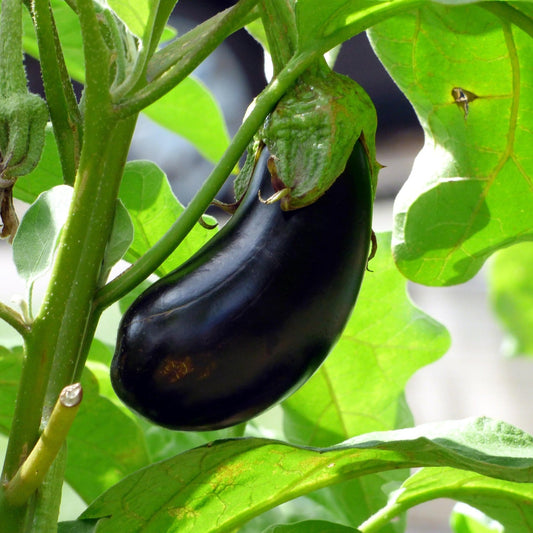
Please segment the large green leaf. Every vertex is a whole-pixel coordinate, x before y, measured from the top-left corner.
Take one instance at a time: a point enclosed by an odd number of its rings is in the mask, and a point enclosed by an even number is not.
[[[483,418],[424,425],[417,428],[368,434],[329,448],[300,447],[271,440],[254,438],[218,441],[150,466],[128,477],[92,503],[80,518],[85,519],[101,518],[97,532],[141,531],[145,533],[201,531],[205,533],[231,531],[258,514],[285,501],[325,486],[367,474],[394,469],[421,466],[448,466],[514,481],[533,482],[533,437],[510,425]]]
[[[211,92],[198,80],[193,77],[188,77],[172,90],[153,104],[144,109],[144,113],[152,120],[186,139],[196,146],[202,155],[215,164],[220,158],[229,144],[229,136],[221,110]],[[176,161],[177,166],[180,161]]]
[[[300,52],[315,50],[325,52],[340,44],[386,17],[426,3],[426,0],[387,0],[383,1],[365,0],[330,0],[326,2],[322,0],[298,0],[296,4],[296,17],[298,33],[298,47]]]
[[[412,103],[424,129],[426,141],[409,178],[395,202],[394,253],[399,268],[410,279],[429,285],[448,285],[465,281],[478,271],[487,257],[499,248],[533,237],[533,195],[532,191],[533,159],[530,154],[533,143],[533,72],[530,67],[533,56],[531,36],[477,5],[455,7],[428,5],[420,9],[385,21],[369,31],[372,45],[389,72]],[[464,103],[457,105],[451,91],[461,87],[463,97],[469,100],[467,115]]]
[[[370,271],[366,273],[355,309],[341,338],[322,366],[302,388],[282,404],[285,412],[285,431],[291,442],[315,446],[328,446],[353,436],[371,431],[395,429],[412,424],[412,419],[403,397],[404,388],[410,376],[419,368],[436,360],[448,349],[450,341],[446,329],[413,305],[407,295],[405,279],[397,270],[392,260],[390,249],[390,233],[378,234],[378,251],[370,263]],[[402,482],[408,475],[404,472],[388,472],[355,480],[329,488],[316,494],[315,499],[330,510],[335,510],[339,516],[357,525],[387,502],[387,491],[382,487],[392,487]],[[402,527],[398,522],[389,528]]]
[[[171,189],[166,176],[160,168],[150,161],[131,161],[126,166],[123,179],[120,189],[119,196],[128,211],[133,222],[135,232],[132,244],[125,256],[126,260],[133,262],[146,252],[170,227],[183,211],[183,206],[178,202]],[[197,224],[188,236],[157,271],[160,275],[164,275],[178,266],[186,260],[214,234],[212,230],[207,230]]]
[[[316,446],[332,445],[351,436],[368,432],[395,429],[402,425],[403,411],[403,391],[408,380],[415,371],[441,357],[450,345],[449,335],[444,327],[412,304],[407,294],[405,278],[398,272],[391,258],[390,247],[390,233],[379,235],[377,255],[370,262],[354,311],[340,339],[320,369],[303,387],[283,403],[285,414],[285,431],[290,440],[298,443]]]
[[[505,530],[510,532],[531,531],[533,527],[533,483],[520,483],[487,477],[477,473],[449,468],[424,468],[416,473],[397,491],[383,510],[361,527],[364,532],[372,523],[373,528],[390,520],[396,515],[424,502],[439,498],[449,498],[466,503],[476,508],[505,526]]]
[[[489,277],[490,299],[497,316],[505,328],[508,334],[505,345],[505,352],[510,355],[533,355],[533,243],[525,242],[500,251],[490,260]]]

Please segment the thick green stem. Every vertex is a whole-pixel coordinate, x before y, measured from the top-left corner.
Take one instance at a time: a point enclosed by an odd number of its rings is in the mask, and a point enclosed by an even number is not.
[[[118,120],[111,111],[111,98],[109,92],[109,53],[101,36],[92,0],[79,0],[78,5],[86,60],[85,113],[84,129],[87,135],[82,149],[69,217],[63,230],[55,264],[41,310],[34,321],[31,334],[26,340],[26,352],[3,473],[4,482],[11,479],[39,437],[41,417],[45,423],[59,393],[64,386],[69,384],[77,366],[77,360],[92,310],[92,302],[99,278],[101,265],[113,220],[119,185],[135,123],[135,115],[126,120]],[[16,507],[8,504],[3,490],[0,496],[0,514],[7,523],[13,524],[13,533],[22,531],[27,509],[33,509],[32,503]]]
[[[297,44],[297,34],[293,0],[262,0],[260,4],[261,17],[267,38],[270,54],[272,59],[274,76],[278,74],[293,56],[295,52]]]
[[[49,0],[33,0],[32,5],[32,11],[39,50],[41,68],[46,97],[57,143],[63,174],[63,181],[68,184],[73,184],[81,150],[82,134],[81,117],[72,85],[66,67]]]
[[[26,92],[26,77],[23,65],[22,36],[22,0],[2,0],[1,4],[0,23],[0,96],[9,96],[15,93],[22,93]]]
[[[131,267],[109,283],[97,293],[95,303],[98,308],[103,309],[122,297],[151,274],[172,252],[186,236],[202,215],[239,160],[252,138],[259,129],[270,111],[303,71],[318,58],[314,54],[306,54],[296,57],[288,63],[279,75],[258,97],[253,108],[215,168],[177,221],[157,243]]]
[[[9,482],[5,490],[5,497],[11,505],[21,505],[27,502],[34,493],[41,485],[49,470],[58,455],[64,444],[73,421],[78,411],[82,397],[82,386],[78,383],[65,387],[62,391],[49,419],[48,423],[35,446],[15,475]]]
[[[131,97],[126,97],[121,100],[121,94],[116,94],[116,111],[122,118],[137,113],[163,96],[189,75],[213,50],[231,34],[253,19],[250,13],[259,0],[240,0],[236,5],[210,19],[189,32],[166,47],[151,58],[147,66],[147,78],[152,81],[143,88],[138,88]]]

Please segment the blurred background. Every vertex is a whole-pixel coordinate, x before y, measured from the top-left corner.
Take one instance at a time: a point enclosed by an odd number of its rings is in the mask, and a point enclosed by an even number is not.
[[[504,420],[533,434],[533,422],[522,407],[533,405],[533,391],[531,387],[532,365],[526,358],[504,358],[500,349],[505,336],[490,310],[484,270],[466,285],[448,288],[430,288],[409,284],[410,295],[416,304],[447,327],[452,337],[452,348],[441,360],[419,371],[411,380],[407,389],[407,397],[417,424],[435,421],[483,415]],[[376,106],[378,117],[377,149],[379,162],[385,167],[380,174],[375,210],[374,231],[391,230],[393,199],[408,176],[414,159],[423,142],[423,135],[411,106],[390,78],[374,55],[365,35],[359,35],[344,45],[336,62],[336,70],[353,78],[367,91]],[[244,30],[231,37],[198,68],[195,74],[214,94],[222,109],[231,135],[235,133],[250,102],[265,86],[262,49]],[[213,166],[202,158],[190,144],[142,117],[139,122],[131,150],[131,159],[149,158],[159,164],[167,174],[176,194],[186,204]],[[407,531],[411,533],[449,533],[448,518],[454,502],[441,500],[422,505],[410,512]],[[171,21],[180,34],[234,2],[230,1],[212,1],[180,0]],[[10,259],[10,246],[5,242],[0,242],[0,256],[3,278],[0,290],[1,301],[9,302],[14,292],[24,294],[23,284],[17,277]],[[28,59],[28,66],[32,75],[32,90],[42,92],[38,70],[34,61]],[[70,506],[64,519],[75,518],[79,504],[73,495]]]

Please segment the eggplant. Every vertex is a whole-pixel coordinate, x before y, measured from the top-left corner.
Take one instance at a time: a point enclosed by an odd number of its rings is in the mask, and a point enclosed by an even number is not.
[[[273,406],[296,390],[317,370],[339,337],[352,311],[367,265],[371,235],[372,202],[371,177],[367,154],[361,142],[357,140],[344,171],[322,197],[312,204],[294,211],[283,211],[278,204],[265,204],[257,196],[272,193],[271,177],[267,168],[268,152],[265,148],[257,161],[249,188],[232,218],[205,246],[179,268],[156,282],[138,297],[124,315],[119,328],[116,348],[111,367],[111,381],[117,395],[130,408],[156,424],[172,429],[198,431],[219,429],[244,422]]]

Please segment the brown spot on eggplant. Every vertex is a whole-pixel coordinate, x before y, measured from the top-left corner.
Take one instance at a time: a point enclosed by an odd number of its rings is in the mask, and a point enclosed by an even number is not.
[[[264,205],[258,198],[258,190],[269,190],[271,177],[267,168],[268,150],[264,149],[256,166],[250,187],[234,215],[222,230],[185,264],[147,289],[131,306],[122,319],[111,369],[112,384],[118,396],[131,408],[157,424],[177,430],[211,430],[245,422],[280,401],[301,386],[318,368],[340,335],[353,308],[367,264],[371,231],[372,200],[370,170],[362,143],[357,142],[343,173],[320,199],[311,205],[292,211],[281,211],[279,204]]]

